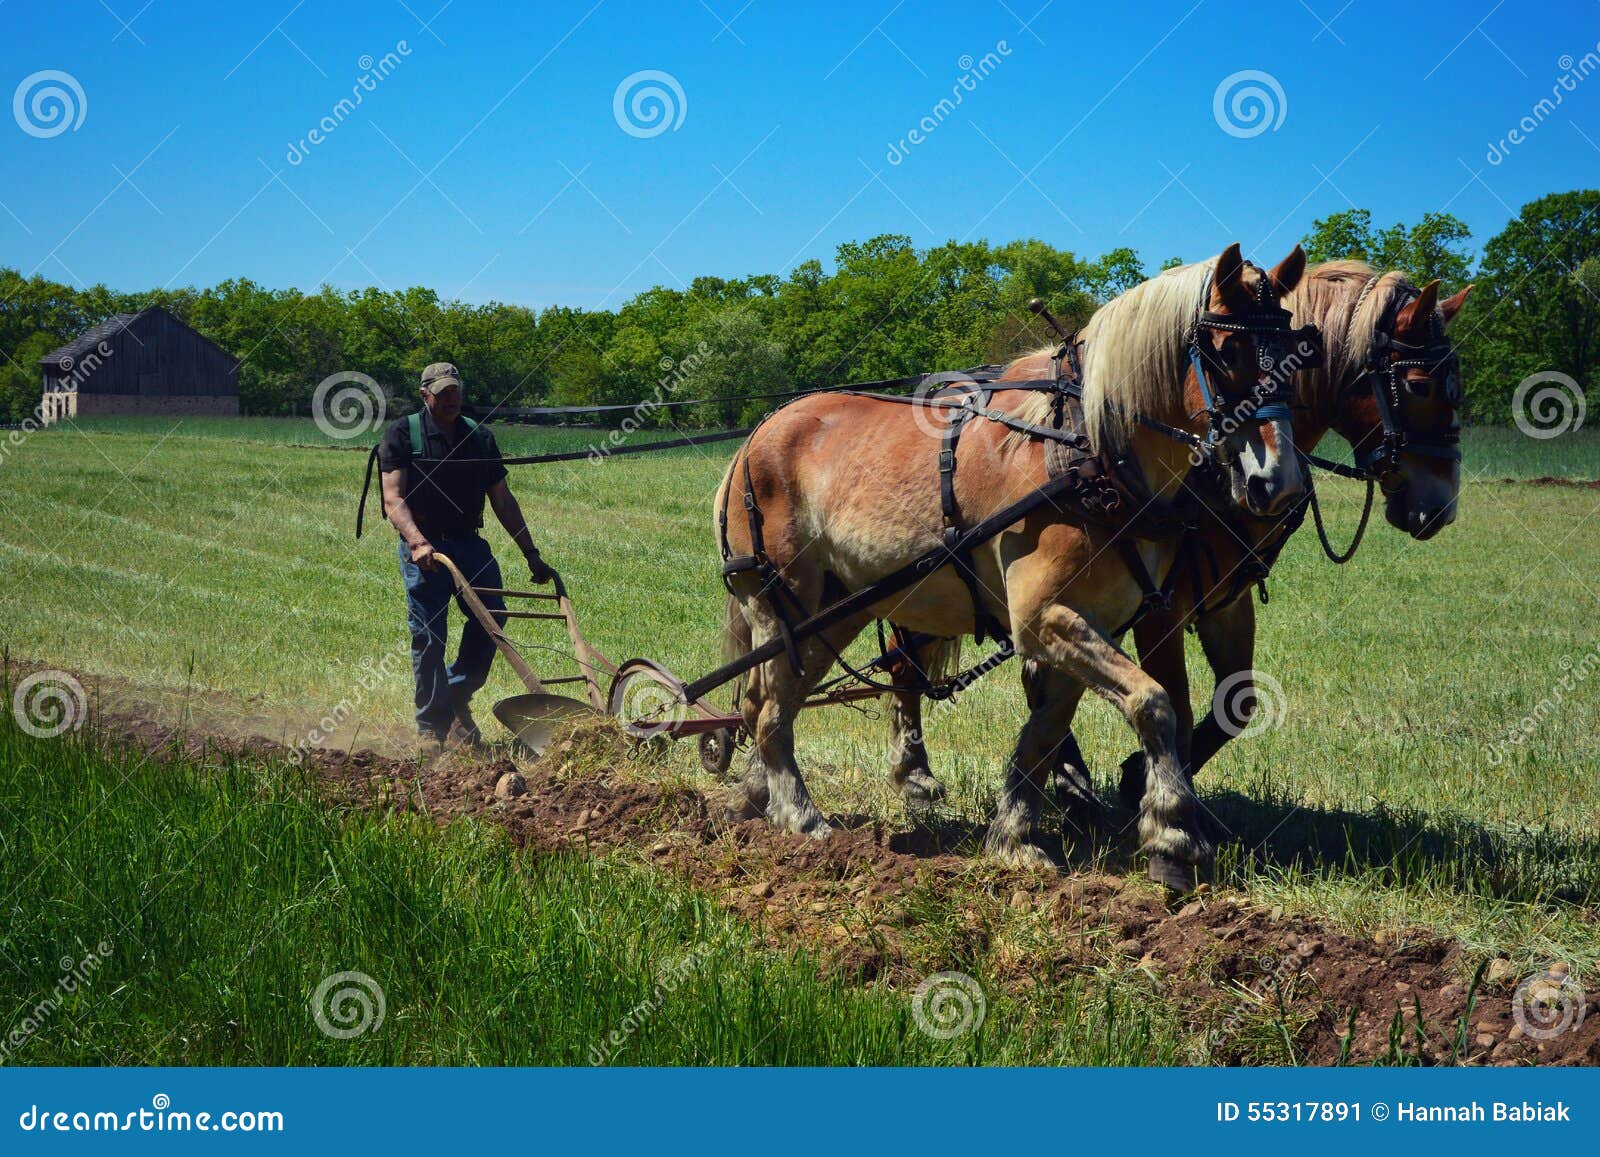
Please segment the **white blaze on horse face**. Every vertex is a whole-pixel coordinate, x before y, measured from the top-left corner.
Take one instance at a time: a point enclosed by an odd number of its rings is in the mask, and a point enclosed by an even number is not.
[[[1238,459],[1230,472],[1234,502],[1249,513],[1259,516],[1274,516],[1295,501],[1304,491],[1305,479],[1299,454],[1295,452],[1291,422],[1287,419],[1275,419],[1264,422],[1247,422],[1231,437]]]

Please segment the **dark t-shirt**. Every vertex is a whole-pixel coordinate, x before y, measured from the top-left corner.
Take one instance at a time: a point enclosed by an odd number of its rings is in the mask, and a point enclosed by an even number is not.
[[[378,459],[381,472],[406,471],[402,494],[420,529],[430,540],[463,537],[474,533],[483,525],[483,510],[488,490],[508,475],[492,433],[482,425],[470,436],[464,420],[457,420],[453,439],[446,436],[426,410],[422,411],[423,454],[417,458],[412,455],[408,417],[390,423],[379,444]],[[473,459],[488,459],[474,464]]]

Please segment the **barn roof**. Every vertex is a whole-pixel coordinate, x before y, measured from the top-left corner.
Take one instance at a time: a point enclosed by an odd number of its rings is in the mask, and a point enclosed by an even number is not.
[[[63,358],[72,357],[75,361],[96,348],[103,341],[124,329],[136,319],[155,307],[147,307],[147,309],[132,313],[119,313],[85,331],[76,338],[52,351],[39,360],[41,366],[57,365]]]

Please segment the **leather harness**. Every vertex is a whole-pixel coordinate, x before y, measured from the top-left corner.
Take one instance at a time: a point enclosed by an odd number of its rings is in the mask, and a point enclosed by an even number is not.
[[[1401,455],[1411,453],[1450,460],[1461,459],[1458,427],[1437,433],[1417,432],[1406,421],[1404,369],[1421,367],[1433,378],[1442,370],[1444,398],[1457,411],[1462,398],[1458,355],[1434,316],[1429,318],[1429,342],[1417,346],[1396,340],[1392,330],[1399,311],[1417,297],[1413,294],[1392,300],[1379,321],[1364,368],[1336,393],[1336,411],[1353,392],[1368,387],[1375,398],[1381,425],[1380,442],[1364,452],[1356,445],[1357,465],[1353,467],[1311,454],[1301,455],[1308,463],[1343,477],[1367,483],[1367,494],[1359,524],[1348,549],[1334,551],[1324,524],[1312,477],[1308,473],[1306,494],[1275,524],[1265,541],[1257,542],[1258,527],[1232,502],[1214,469],[1201,468],[1196,479],[1206,513],[1224,524],[1247,555],[1229,576],[1223,576],[1214,552],[1202,533],[1185,534],[1174,570],[1182,566],[1191,572],[1194,594],[1194,620],[1224,609],[1255,585],[1263,604],[1269,602],[1266,581],[1286,544],[1303,523],[1308,509],[1312,511],[1325,555],[1337,565],[1351,561],[1361,543],[1372,511],[1374,485],[1398,472]],[[1352,319],[1381,277],[1370,278],[1351,311]],[[1230,580],[1225,595],[1208,604],[1205,593],[1226,579]],[[1211,581],[1202,578],[1201,565],[1209,565]]]
[[[942,525],[938,546],[902,568],[811,616],[767,552],[747,447],[743,457],[743,498],[751,545],[750,554],[734,555],[727,534],[728,501],[717,512],[724,582],[732,593],[732,576],[754,570],[763,583],[759,591],[778,620],[780,637],[689,685],[691,700],[782,652],[797,673],[803,670],[797,644],[949,564],[964,583],[973,603],[975,640],[994,639],[1000,660],[1015,651],[1009,632],[987,607],[973,557],[974,550],[1047,502],[1068,522],[1105,528],[1143,595],[1134,616],[1112,634],[1119,637],[1151,609],[1169,609],[1178,566],[1171,567],[1164,583],[1156,584],[1138,551],[1137,539],[1193,541],[1197,508],[1189,491],[1175,503],[1155,500],[1131,452],[1095,451],[1083,430],[1081,338],[1067,333],[1051,360],[1051,378],[1011,381],[957,374],[936,376],[943,388],[929,395],[908,397],[846,390],[849,395],[947,410],[937,461]],[[1290,314],[1273,300],[1268,279],[1262,275],[1255,310],[1242,316],[1199,311],[1190,332],[1189,356],[1198,378],[1210,425],[1204,439],[1141,414],[1139,423],[1190,446],[1206,469],[1212,468],[1232,422],[1286,420],[1291,416],[1285,397],[1291,376],[1274,373],[1287,360],[1283,345],[1287,338],[1316,339],[1315,327],[1290,328]],[[1048,481],[1002,511],[973,526],[964,525],[954,488],[960,435],[975,417],[1045,441]],[[1258,340],[1258,367],[1272,375],[1269,388],[1232,402],[1231,414],[1210,387],[1198,333],[1203,328],[1250,334]],[[1052,394],[1051,424],[1031,423],[990,405],[994,391],[1043,391]],[[882,687],[852,666],[829,644],[835,658],[847,672],[869,685]],[[971,671],[980,673],[996,664],[987,660]],[[946,684],[970,680],[964,671]]]

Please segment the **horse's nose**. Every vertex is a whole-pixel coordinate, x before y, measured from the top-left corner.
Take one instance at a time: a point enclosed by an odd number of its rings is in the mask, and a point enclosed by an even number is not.
[[[1258,476],[1253,476],[1247,479],[1246,488],[1246,494],[1247,504],[1253,512],[1260,514],[1269,512],[1273,495],[1271,487],[1265,478]]]

